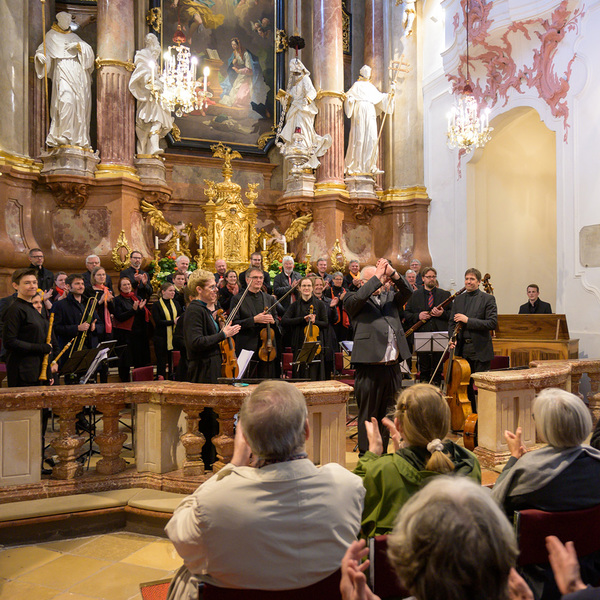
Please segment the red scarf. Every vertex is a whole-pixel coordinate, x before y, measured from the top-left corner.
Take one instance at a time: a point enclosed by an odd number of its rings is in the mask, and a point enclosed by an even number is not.
[[[104,315],[105,333],[109,334],[112,333],[112,324],[110,311],[108,309],[108,302],[109,301],[105,300],[104,305]],[[93,288],[95,290],[101,290],[104,295],[110,290],[104,285],[94,285]]]
[[[67,293],[67,290],[65,289],[61,289],[55,286],[55,290],[57,297],[58,299]]]
[[[232,285],[228,283],[226,284],[226,288],[230,291],[233,296],[237,295],[239,292],[239,287],[237,283],[236,283]]]
[[[121,322],[116,322],[114,326],[120,329],[125,329],[131,331],[133,324],[134,318],[133,316],[125,321]],[[121,297],[131,299],[133,303],[140,300],[138,299],[134,292],[126,293],[121,292],[120,295]],[[150,321],[150,313],[148,309],[144,305],[145,317],[145,321],[148,322]]]

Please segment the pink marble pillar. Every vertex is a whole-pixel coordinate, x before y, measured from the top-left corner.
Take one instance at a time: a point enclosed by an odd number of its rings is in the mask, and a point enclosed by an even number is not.
[[[98,126],[97,143],[102,163],[98,167],[101,174],[112,176],[134,174],[133,160],[135,151],[135,106],[134,99],[127,86],[133,69],[134,41],[134,3],[129,0],[98,0],[97,33],[98,38],[97,57],[97,120]]]
[[[366,0],[365,5],[364,42],[364,63],[370,66],[372,70],[371,81],[379,90],[384,91],[384,86],[387,80],[385,75],[384,52],[384,47],[383,40],[385,39],[384,20],[384,3],[379,0]],[[382,135],[379,144],[378,169],[383,170],[383,153],[384,141]],[[381,190],[383,181],[383,175],[376,175],[376,189]],[[381,122],[381,118],[379,118],[379,125]]]
[[[342,13],[341,0],[313,0],[313,71],[314,84],[318,92],[318,113],[316,121],[316,131],[321,135],[328,133],[332,136],[332,145],[325,155],[320,158],[321,165],[317,171],[315,189],[316,193],[325,193],[346,192],[344,181],[344,131],[343,108],[343,66]]]

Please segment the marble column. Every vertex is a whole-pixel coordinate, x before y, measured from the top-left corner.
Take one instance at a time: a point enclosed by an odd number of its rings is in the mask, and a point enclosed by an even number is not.
[[[128,83],[133,70],[134,40],[134,3],[129,0],[98,0],[97,32],[98,38],[96,66],[97,64],[97,121],[98,125],[97,144],[101,159],[96,177],[118,177],[123,176],[137,178],[133,162],[135,151],[135,101],[128,88]]]
[[[33,63],[30,63],[28,78],[29,82],[29,155],[34,158],[39,157],[45,146],[45,141],[49,128],[49,116],[46,107],[46,101],[45,80],[38,78]],[[42,33],[43,27],[42,10],[45,6],[45,24],[46,30],[50,29],[55,11],[53,0],[47,0],[44,5],[38,0],[29,0],[29,55],[32,56],[43,39]],[[48,79],[48,91],[50,92],[52,82]]]
[[[372,70],[371,81],[380,91],[387,91],[387,79],[385,71],[384,40],[385,39],[384,22],[384,3],[379,0],[366,0],[365,5],[364,38],[365,39],[364,50],[364,63],[370,66]],[[383,170],[384,139],[382,135],[379,144],[378,169]],[[377,175],[375,179],[376,183],[376,189],[381,191],[383,182],[383,175]],[[378,128],[380,125],[383,117],[379,117],[378,122]]]
[[[313,74],[315,86],[318,92],[317,103],[319,111],[315,126],[317,132],[321,135],[328,133],[332,136],[332,146],[320,160],[321,164],[316,174],[315,196],[339,193],[347,195],[344,180],[344,142],[343,91],[343,66],[342,13],[341,0],[313,0]]]
[[[28,49],[29,3],[22,0],[4,0],[0,5],[0,21],[2,25],[2,33],[0,37],[0,99],[0,115],[2,124],[0,128],[0,164],[6,164],[7,160],[13,164],[28,155],[28,53],[36,51]]]

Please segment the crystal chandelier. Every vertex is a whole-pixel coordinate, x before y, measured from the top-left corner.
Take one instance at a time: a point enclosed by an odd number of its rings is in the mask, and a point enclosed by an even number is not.
[[[185,37],[179,24],[173,38],[174,46],[169,46],[163,57],[164,61],[163,71],[161,79],[163,88],[160,94],[160,100],[164,108],[174,112],[177,117],[181,117],[184,113],[188,113],[194,110],[202,109],[207,97],[212,96],[207,90],[207,67],[204,71],[204,83],[202,87],[196,77],[198,61],[196,57],[192,57],[190,48],[184,45]]]
[[[481,119],[479,115],[479,108],[470,84],[469,69],[469,6],[470,0],[466,0],[466,58],[467,72],[466,83],[462,91],[450,113],[448,119],[447,143],[450,149],[458,148],[465,150],[468,155],[476,147],[482,147],[490,140],[493,128],[489,127],[489,108],[484,109]]]

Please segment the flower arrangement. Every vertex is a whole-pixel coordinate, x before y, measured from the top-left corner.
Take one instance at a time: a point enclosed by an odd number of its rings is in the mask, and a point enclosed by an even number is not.
[[[159,259],[158,263],[160,270],[156,277],[160,283],[163,283],[169,275],[173,273],[176,269],[176,255],[172,254],[170,255]],[[149,276],[153,277],[156,266],[156,262],[152,261],[148,267]],[[189,270],[193,272],[197,267],[196,262],[190,262]]]
[[[282,271],[282,264],[280,260],[275,260],[269,265],[268,270],[271,281],[273,281],[274,277]],[[294,262],[294,270],[304,276],[306,271],[306,263]]]

